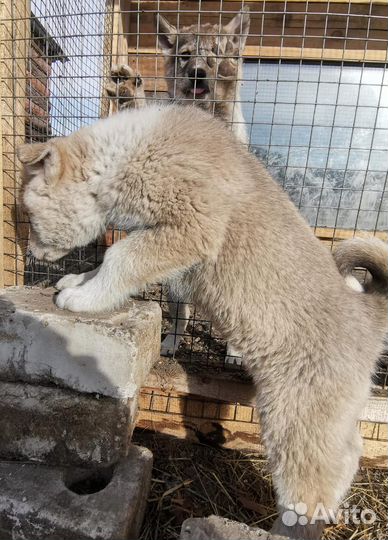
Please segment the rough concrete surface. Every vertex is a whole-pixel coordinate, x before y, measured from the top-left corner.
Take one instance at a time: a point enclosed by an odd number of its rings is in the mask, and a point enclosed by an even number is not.
[[[0,463],[0,540],[137,540],[143,517],[151,480],[152,454],[148,449],[132,446],[129,455],[114,468],[112,478],[112,470],[100,471],[92,476],[91,471],[58,469],[39,465],[15,463]]]
[[[83,392],[96,393],[112,397],[125,398],[133,398],[137,393],[145,378],[155,361],[160,357],[161,310],[158,304],[151,302],[130,301],[126,307],[118,312],[95,315],[85,314],[77,314],[57,309],[53,302],[54,289],[11,287],[0,292],[0,380],[12,381],[37,382],[41,384],[53,384]]]
[[[216,516],[212,515],[207,518],[189,518],[183,522],[181,531],[180,540],[287,540],[286,537],[271,534],[261,529],[248,527],[247,525]]]
[[[0,382],[0,458],[5,459],[32,460],[54,465],[93,466],[100,464],[114,463],[127,454],[136,419],[137,409],[137,396],[132,399],[121,399],[102,396],[98,398],[88,394],[80,394],[74,391],[32,385],[25,383],[10,383]]]

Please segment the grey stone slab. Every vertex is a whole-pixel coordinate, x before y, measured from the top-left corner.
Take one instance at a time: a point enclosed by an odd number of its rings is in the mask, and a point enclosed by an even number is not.
[[[83,392],[95,393],[118,398],[134,398],[153,364],[160,357],[161,310],[158,304],[151,302],[130,301],[125,308],[118,312],[95,315],[74,313],[57,309],[53,302],[54,289],[22,288],[7,288],[0,292],[0,380],[21,381],[36,383],[53,384]]]
[[[52,468],[40,465],[15,463],[0,463],[0,540],[137,540],[143,518],[150,485],[152,465],[152,454],[148,449],[132,446],[128,456],[113,468],[95,471]]]
[[[228,519],[212,515],[206,518],[190,518],[184,521],[181,529],[180,540],[288,540],[285,536],[272,535],[268,532],[258,528],[251,528],[245,524],[229,520]]]
[[[136,419],[137,409],[137,397],[120,399],[103,396],[98,397],[53,387],[36,386],[25,383],[12,383],[0,382],[0,458],[6,459],[30,460],[56,465],[86,466],[91,467],[101,464],[110,464],[116,462],[127,454]]]

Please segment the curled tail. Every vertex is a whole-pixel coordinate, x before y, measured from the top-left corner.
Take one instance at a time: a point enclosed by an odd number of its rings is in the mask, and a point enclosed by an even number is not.
[[[376,238],[365,239],[359,238],[355,238],[340,243],[338,247],[333,253],[334,259],[340,272],[346,279],[350,276],[353,269],[359,267],[367,269],[372,276],[372,280],[367,280],[364,286],[366,293],[377,293],[381,295],[388,296],[388,245]]]

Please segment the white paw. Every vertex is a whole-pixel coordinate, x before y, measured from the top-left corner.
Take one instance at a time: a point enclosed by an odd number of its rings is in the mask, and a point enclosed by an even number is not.
[[[62,309],[66,309],[73,312],[87,312],[100,311],[96,303],[96,299],[90,296],[83,291],[81,287],[75,288],[66,288],[59,293],[56,299],[56,304],[58,308]]]
[[[179,347],[180,344],[182,340],[182,336],[180,336],[173,334],[168,334],[161,344],[161,355],[164,356],[174,356]]]
[[[68,274],[62,278],[56,283],[55,288],[58,290],[62,290],[66,288],[69,288],[76,287],[82,284],[84,279],[84,274]]]

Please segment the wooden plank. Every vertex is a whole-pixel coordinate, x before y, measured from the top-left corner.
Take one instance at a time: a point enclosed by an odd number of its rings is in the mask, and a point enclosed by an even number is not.
[[[4,288],[4,232],[3,209],[3,184],[4,186],[3,177],[3,155],[2,132],[2,98],[1,94],[2,88],[1,71],[0,73],[0,288]]]
[[[388,5],[388,0],[350,0],[354,4],[361,4],[366,5],[373,4]],[[349,0],[330,0],[330,4],[342,4],[349,5]],[[243,2],[246,4],[262,4],[264,0],[249,0],[249,2]],[[309,0],[309,3],[323,4],[327,4],[327,0]],[[301,3],[301,0],[287,0],[287,4],[294,3]],[[284,0],[271,0],[270,3],[280,3],[284,4]],[[138,0],[140,4],[146,3],[150,0]],[[235,0],[223,0],[224,3],[233,2],[235,3]],[[201,2],[205,5],[208,0],[204,0]]]
[[[140,398],[138,427],[200,442],[208,442],[230,448],[253,451],[262,448],[258,418],[255,410],[256,402],[254,384],[248,380],[239,380],[234,372],[212,373],[188,373],[181,364],[166,364],[165,359],[161,359],[160,363],[152,370],[147,379],[147,386],[142,389]],[[361,414],[359,426],[364,442],[364,447],[362,461],[364,465],[382,468],[388,468],[388,414],[386,398],[372,396]]]
[[[160,363],[149,374],[146,382],[148,387],[158,389],[163,392],[174,392],[182,394],[193,395],[199,396],[203,398],[223,401],[227,400],[245,405],[255,405],[255,387],[248,377],[239,380],[233,372],[209,373],[204,372],[200,373],[188,373],[182,364],[175,363],[172,371],[166,368],[166,363],[165,359],[161,358]]]
[[[386,49],[382,50],[349,49],[345,50],[341,49],[332,49],[328,48],[323,49],[306,47],[246,47],[243,56],[247,58],[252,57],[271,59],[295,59],[324,61],[357,62],[386,63],[388,59],[388,54]]]
[[[351,238],[355,237],[368,238],[375,237],[379,238],[384,241],[388,241],[388,233],[383,231],[372,231],[354,230],[326,228],[315,227],[314,232],[317,237],[321,239],[327,239],[342,240]]]
[[[121,12],[121,0],[115,0],[115,7],[113,23],[113,36],[112,53],[116,64],[125,63],[128,47],[128,42],[129,26],[131,21],[130,14]]]
[[[158,394],[147,388],[142,390],[139,399],[139,413],[136,427],[191,440],[197,442],[206,442],[227,448],[240,449],[254,449],[258,451],[264,451],[259,434],[259,426],[256,418],[252,418],[252,407],[245,407],[238,405],[205,401],[194,397],[175,394]]]
[[[349,1],[353,4],[362,4],[364,5],[375,4],[388,5],[388,0],[335,0],[330,0],[330,3],[339,4],[344,4],[348,5]],[[327,4],[327,0],[307,0],[311,3],[323,4]],[[249,0],[250,4],[260,3],[261,4],[263,0]],[[287,4],[290,3],[301,3],[301,0],[287,0]],[[271,0],[271,3],[283,3],[284,5],[284,0]],[[235,1],[236,0],[224,0],[224,3]],[[141,4],[142,0],[140,0]]]
[[[171,393],[194,396],[206,399],[231,402],[246,406],[256,406],[256,392],[255,387],[248,375],[238,376],[232,371],[226,371],[218,373],[188,373],[182,364],[176,364],[166,370],[166,360],[162,357],[160,361],[147,377],[147,387],[166,394]],[[373,396],[369,397],[366,407],[362,412],[360,420],[376,423],[388,423],[388,410],[385,396]]]
[[[225,448],[266,453],[260,435],[260,427],[257,415],[253,406],[205,399],[197,396],[173,392],[166,392],[158,388],[145,387],[141,390],[139,398],[139,409],[136,427],[143,430],[147,430],[197,442],[220,446]],[[380,468],[388,468],[388,442],[387,425],[368,421],[361,421],[358,426],[363,439],[363,452],[361,461],[362,465]]]
[[[23,254],[24,244],[18,239],[27,235],[27,224],[17,224],[17,210],[16,192],[21,183],[20,174],[20,166],[16,158],[16,147],[25,141],[25,114],[27,62],[29,51],[30,23],[30,7],[29,0],[20,0],[16,2],[9,0],[1,0],[1,70],[2,125],[3,179],[3,205],[13,210],[8,225],[13,230],[6,242],[4,239],[4,285],[23,284],[22,278],[24,271]]]

